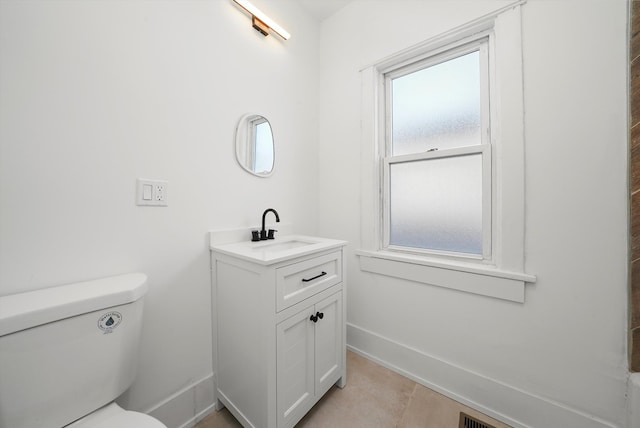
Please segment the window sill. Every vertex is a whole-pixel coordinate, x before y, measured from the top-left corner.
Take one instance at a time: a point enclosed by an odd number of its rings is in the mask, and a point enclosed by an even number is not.
[[[360,260],[360,269],[364,271],[399,278],[490,297],[522,303],[524,302],[524,288],[526,283],[532,283],[536,282],[536,277],[525,273],[502,270],[492,266],[474,265],[469,263],[445,260],[436,260],[388,251],[378,251],[356,250]]]

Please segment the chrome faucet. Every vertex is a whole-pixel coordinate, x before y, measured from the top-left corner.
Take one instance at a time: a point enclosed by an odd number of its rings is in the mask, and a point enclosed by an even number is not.
[[[274,233],[277,230],[270,229],[265,231],[265,217],[269,212],[273,212],[276,218],[276,222],[280,222],[279,215],[276,210],[272,208],[268,208],[263,212],[262,219],[262,226],[259,237],[257,235],[257,231],[253,232],[253,236],[252,241],[265,240],[270,239],[274,239]]]

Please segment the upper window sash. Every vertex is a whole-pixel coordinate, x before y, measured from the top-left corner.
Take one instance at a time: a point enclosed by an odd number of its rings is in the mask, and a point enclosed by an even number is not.
[[[490,100],[489,49],[489,34],[482,33],[477,39],[465,40],[464,44],[458,45],[452,44],[448,50],[438,50],[429,56],[416,58],[414,62],[402,64],[384,71],[384,100],[381,107],[385,113],[385,145],[384,152],[386,156],[392,156],[392,144],[393,80],[413,73],[457,58],[475,52],[479,52],[480,91],[482,140],[482,144],[490,143],[490,111],[491,105]]]

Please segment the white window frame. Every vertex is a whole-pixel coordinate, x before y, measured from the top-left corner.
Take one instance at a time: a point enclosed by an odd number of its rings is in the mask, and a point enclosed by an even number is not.
[[[525,283],[535,283],[536,277],[524,272],[524,195],[525,191],[524,150],[524,113],[521,26],[521,8],[526,0],[520,0],[474,21],[386,58],[361,70],[362,86],[361,185],[361,248],[356,251],[362,271],[523,303]],[[386,146],[384,97],[385,91],[385,74],[409,65],[479,41],[487,37],[489,67],[490,105],[490,147],[487,158],[491,160],[491,255],[484,254],[481,260],[415,252],[398,251],[385,245],[384,214],[384,191]]]
[[[384,72],[384,100],[380,107],[385,109],[385,154],[381,181],[383,210],[379,226],[382,231],[382,241],[381,248],[391,251],[431,255],[436,257],[457,258],[472,260],[477,259],[487,262],[492,262],[492,234],[493,212],[491,154],[491,89],[489,67],[489,37],[481,32],[473,42],[461,45],[455,44],[447,51],[433,55],[410,64],[389,69]],[[432,159],[448,158],[479,153],[482,157],[482,211],[483,219],[482,226],[483,234],[481,255],[390,245],[390,239],[390,166],[397,163],[426,161]],[[437,150],[407,155],[392,156],[392,80],[432,66],[446,62],[476,51],[479,52],[481,131],[481,142],[477,145],[447,149],[439,148]]]

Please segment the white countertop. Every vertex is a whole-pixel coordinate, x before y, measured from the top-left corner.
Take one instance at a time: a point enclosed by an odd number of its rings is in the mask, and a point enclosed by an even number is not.
[[[213,244],[209,247],[213,252],[217,252],[237,257],[241,259],[263,265],[268,265],[330,249],[339,248],[347,244],[346,241],[302,235],[287,235],[283,236],[278,236],[272,240],[266,240],[253,242],[247,241],[219,244]]]

